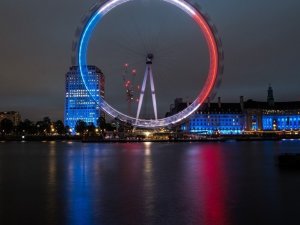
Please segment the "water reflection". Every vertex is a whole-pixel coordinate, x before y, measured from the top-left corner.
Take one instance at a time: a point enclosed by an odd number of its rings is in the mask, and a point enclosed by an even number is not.
[[[187,151],[187,157],[185,167],[186,174],[184,182],[186,188],[184,191],[188,202],[185,204],[193,206],[193,215],[191,215],[194,224],[201,224],[208,225],[221,224],[225,225],[230,223],[228,212],[227,187],[227,181],[228,177],[223,153],[218,145],[209,144],[204,146],[194,146]]]
[[[50,187],[57,182],[56,181],[56,166],[57,168],[56,161],[56,144],[55,142],[51,142],[49,146],[49,165],[48,169],[49,173],[48,178],[48,182]]]
[[[222,224],[224,225],[232,223],[228,222],[226,195],[227,197],[228,195],[226,192],[227,187],[226,178],[227,180],[226,168],[224,164],[223,152],[216,146],[211,146],[211,147],[202,152],[202,170],[203,182],[198,185],[201,185],[203,189],[202,194],[204,197],[204,205],[203,203],[204,211],[204,224]]]
[[[93,207],[92,203],[93,199],[93,195],[92,191],[90,187],[92,182],[92,174],[86,176],[86,170],[89,162],[86,158],[86,152],[90,149],[82,148],[80,149],[68,151],[68,155],[65,161],[67,169],[67,176],[65,181],[66,193],[66,208],[68,212],[67,216],[67,220],[69,225],[78,225],[87,224],[94,225],[92,217]]]
[[[145,154],[146,156],[150,156],[151,154],[151,144],[153,143],[149,142],[145,142],[144,145],[145,150]]]
[[[69,225],[86,224],[144,224],[202,224],[206,225],[221,224],[230,224],[228,213],[226,209],[227,199],[226,168],[222,152],[217,146],[193,147],[183,153],[180,149],[176,151],[169,147],[173,145],[162,145],[160,151],[165,152],[157,157],[151,153],[157,150],[157,145],[149,143],[141,144],[119,144],[110,152],[105,152],[104,145],[88,146],[79,150],[69,152],[66,160],[67,174],[66,186],[68,215]]]
[[[49,158],[48,165],[48,172],[47,191],[47,212],[50,216],[51,214],[48,224],[55,223],[57,220],[57,215],[56,217],[57,211],[57,207],[58,203],[56,197],[53,197],[57,191],[57,162],[56,147],[56,143],[52,141],[49,145],[49,151],[48,160]]]
[[[46,143],[10,143],[1,144],[0,159],[0,224],[20,224],[31,219],[33,225],[47,224],[66,225],[104,224],[157,225],[213,225],[218,224],[231,225],[300,224],[298,213],[300,205],[300,177],[298,172],[280,172],[274,164],[274,154],[284,151],[299,152],[299,143],[292,142],[230,143],[191,143],[163,144],[155,143],[99,144],[63,143],[48,142]]]
[[[151,216],[152,218],[154,214],[154,210],[155,204],[154,206],[155,197],[154,199],[155,193],[154,194],[155,185],[155,181],[153,178],[153,161],[151,155],[151,150],[152,152],[151,146],[152,142],[145,142],[144,145],[144,157],[143,178],[143,189],[144,195],[143,193],[144,199],[144,206],[143,206],[145,214],[145,220],[147,221],[151,221]]]

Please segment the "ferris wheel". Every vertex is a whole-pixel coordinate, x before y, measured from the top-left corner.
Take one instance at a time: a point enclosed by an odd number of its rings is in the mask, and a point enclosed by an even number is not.
[[[99,105],[103,111],[112,117],[141,128],[157,128],[170,126],[178,123],[186,119],[199,109],[199,108],[209,97],[214,98],[216,88],[220,85],[221,76],[223,72],[223,50],[215,28],[210,22],[208,18],[200,9],[198,5],[185,0],[156,0],[166,3],[171,7],[175,7],[191,18],[193,22],[200,30],[205,40],[208,51],[208,58],[209,62],[208,69],[202,88],[192,102],[183,110],[169,117],[159,118],[157,104],[158,101],[156,93],[154,74],[152,67],[155,62],[156,55],[150,50],[144,53],[144,62],[145,70],[138,94],[137,109],[135,115],[127,115],[114,107],[102,98]],[[72,65],[78,65],[81,77],[85,87],[92,98],[96,101],[95,93],[89,90],[93,90],[93,84],[88,81],[88,62],[87,54],[90,40],[95,29],[103,20],[105,16],[117,8],[130,2],[137,2],[142,0],[104,0],[95,4],[83,18],[79,27],[77,28],[75,38],[72,45]],[[147,83],[149,83],[151,88],[150,92],[152,102],[154,118],[149,119],[141,118],[141,111],[143,104]]]

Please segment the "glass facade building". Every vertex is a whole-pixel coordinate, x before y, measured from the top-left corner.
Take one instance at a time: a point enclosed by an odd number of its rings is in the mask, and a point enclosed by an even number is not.
[[[97,127],[97,121],[100,116],[102,116],[100,105],[101,97],[104,98],[104,89],[105,81],[104,76],[100,69],[95,66],[88,66],[88,73],[86,79],[90,92],[87,91],[80,75],[79,66],[72,66],[66,74],[65,81],[65,106],[64,121],[66,126],[69,126],[73,133],[75,132],[75,128],[77,120],[82,120],[89,124],[92,123]]]

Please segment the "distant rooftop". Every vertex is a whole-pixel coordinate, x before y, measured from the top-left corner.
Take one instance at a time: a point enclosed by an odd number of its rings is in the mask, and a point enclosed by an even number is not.
[[[266,109],[283,110],[293,110],[300,109],[300,101],[279,102],[274,102],[274,106],[270,106],[267,102],[254,101],[250,99],[244,103],[245,107],[245,108],[249,108],[254,109],[252,108]]]

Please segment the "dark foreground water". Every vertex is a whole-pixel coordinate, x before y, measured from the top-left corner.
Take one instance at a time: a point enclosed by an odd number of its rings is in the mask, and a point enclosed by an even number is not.
[[[0,143],[0,225],[24,224],[37,225],[97,225],[186,225],[190,224],[205,225],[247,225],[300,224],[300,171],[281,171],[275,166],[274,156],[281,152],[300,152],[300,141],[287,141],[285,142],[242,142],[220,143],[181,143],[171,144],[147,143],[125,144],[94,144],[47,142],[49,143]]]

